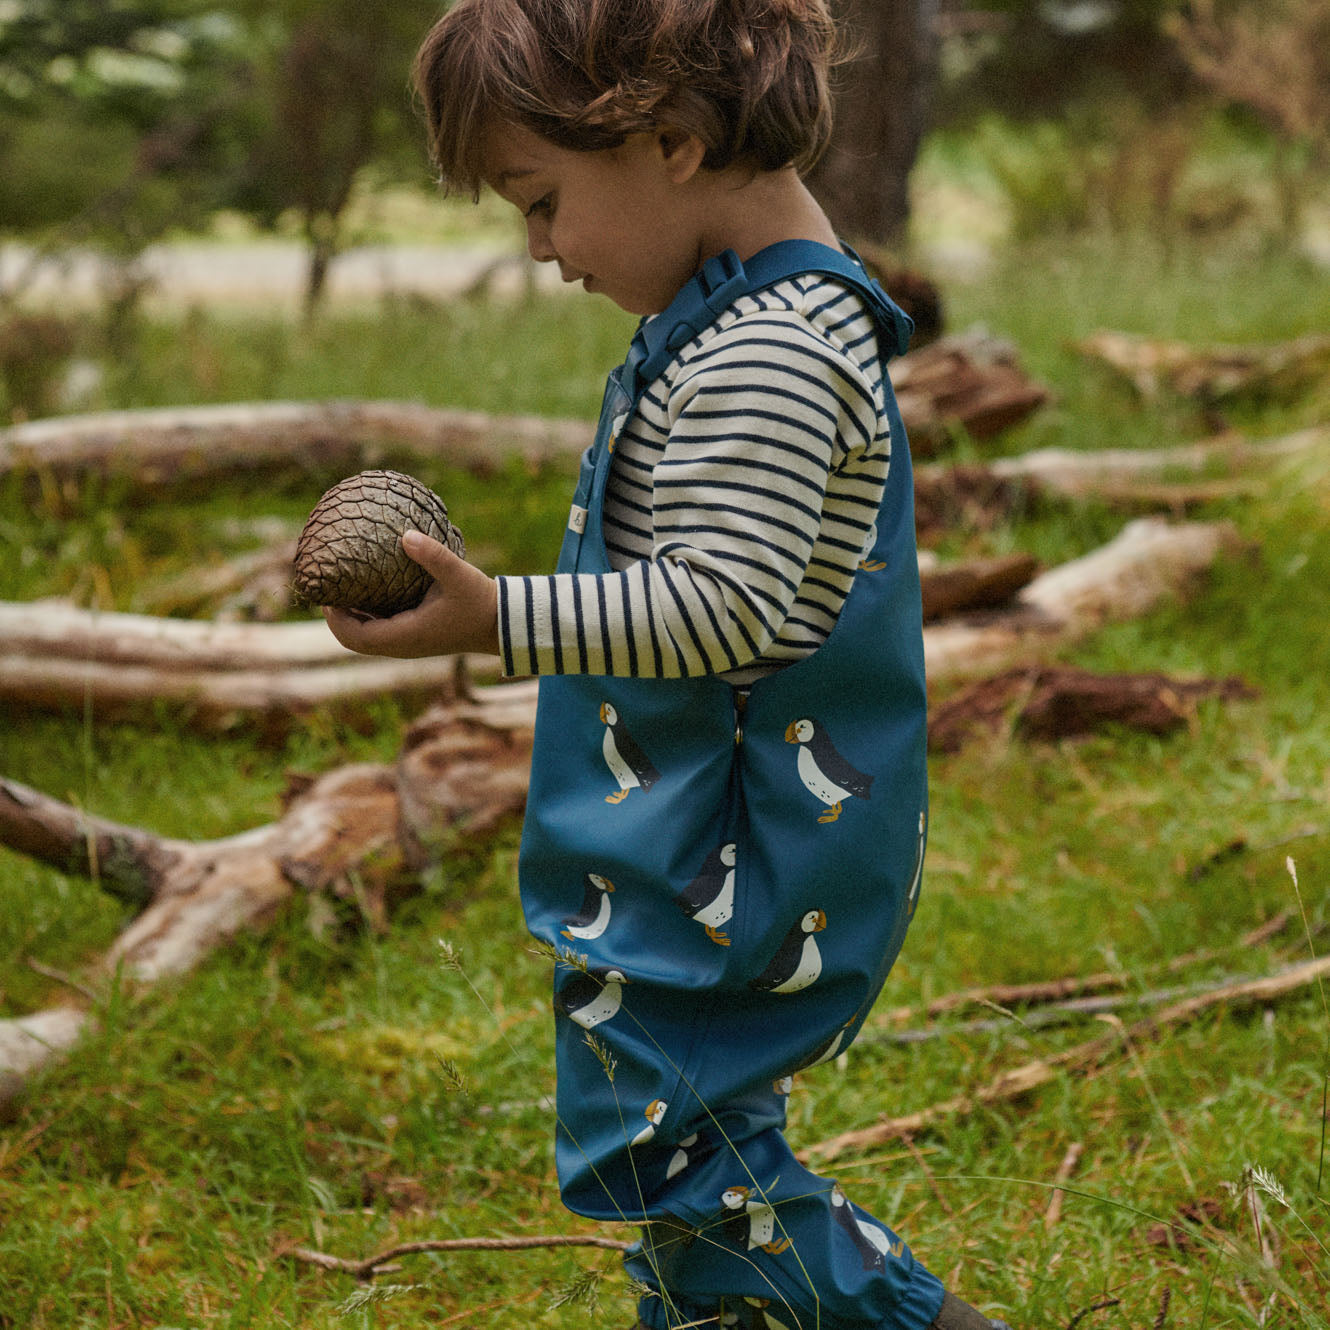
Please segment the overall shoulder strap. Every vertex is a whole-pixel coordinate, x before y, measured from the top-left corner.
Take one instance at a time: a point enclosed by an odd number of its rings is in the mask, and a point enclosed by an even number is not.
[[[874,309],[883,336],[883,356],[905,353],[913,327],[912,320],[893,302],[875,278],[870,277],[857,255],[808,240],[789,240],[770,245],[743,263],[731,249],[710,259],[661,314],[641,325],[620,372],[620,385],[633,402],[660,375],[678,350],[698,335],[740,296],[770,287],[792,276],[811,272],[832,276],[857,290]]]

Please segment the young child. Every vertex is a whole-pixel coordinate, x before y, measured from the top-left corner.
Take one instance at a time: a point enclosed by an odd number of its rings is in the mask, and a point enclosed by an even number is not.
[[[543,676],[519,881],[528,927],[562,954],[555,978],[558,1084],[556,1158],[564,1201],[577,1214],[643,1226],[627,1268],[648,1290],[638,1305],[641,1330],[708,1325],[780,1330],[987,1330],[998,1325],[949,1294],[887,1227],[796,1161],[782,1133],[792,1075],[836,1056],[857,1034],[899,949],[920,888],[926,823],[925,692],[909,454],[884,362],[906,347],[910,323],[844,249],[799,175],[826,142],[833,32],[823,0],[458,0],[422,45],[416,73],[444,183],[476,192],[485,182],[524,214],[532,257],[644,318],[624,364],[610,377],[596,440],[585,457],[556,573],[492,579],[417,532],[403,544],[435,581],[421,607],[378,622],[327,611],[333,633],[356,651],[403,656],[474,650],[498,652],[506,673]]]

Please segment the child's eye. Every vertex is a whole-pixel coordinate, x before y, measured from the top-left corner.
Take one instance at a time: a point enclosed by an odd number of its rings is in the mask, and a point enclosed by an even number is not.
[[[530,205],[523,214],[527,219],[536,216],[549,215],[553,210],[553,193],[542,197]]]

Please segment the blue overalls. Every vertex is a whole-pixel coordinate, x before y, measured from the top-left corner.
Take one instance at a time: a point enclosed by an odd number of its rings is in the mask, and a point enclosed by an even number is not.
[[[925,695],[911,467],[898,410],[886,386],[893,448],[886,491],[848,599],[830,636],[812,655],[741,690],[715,676],[679,680],[564,674],[543,677],[520,867],[522,901],[530,932],[559,950],[554,993],[557,1039],[557,1167],[565,1205],[588,1218],[643,1224],[643,1240],[629,1254],[628,1271],[650,1288],[638,1315],[653,1330],[719,1317],[719,1324],[770,1330],[921,1330],[937,1315],[943,1288],[894,1234],[796,1161],[782,1133],[792,1074],[833,1058],[855,1038],[897,954],[918,898],[926,828]],[[863,294],[876,316],[884,358],[906,348],[910,322],[851,257],[810,241],[774,244],[742,265],[732,251],[710,260],[661,315],[644,324],[608,384],[595,442],[585,455],[558,571],[610,574],[600,519],[615,439],[645,389],[682,348],[740,296],[802,272],[828,273]]]

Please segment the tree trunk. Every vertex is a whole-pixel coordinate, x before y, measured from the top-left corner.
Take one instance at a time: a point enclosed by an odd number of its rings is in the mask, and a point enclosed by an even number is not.
[[[839,26],[855,55],[835,73],[835,126],[827,152],[809,176],[809,184],[840,235],[894,246],[903,239],[910,213],[908,182],[927,123],[936,72],[936,0],[836,0],[832,7]]]

